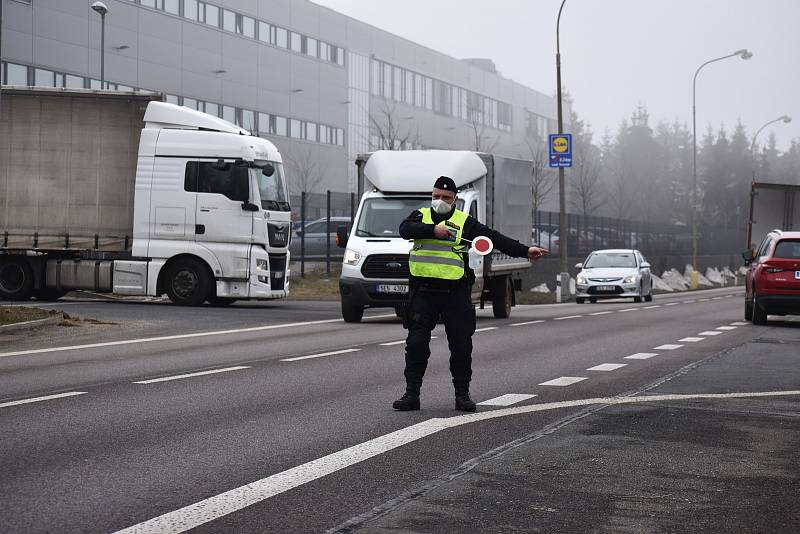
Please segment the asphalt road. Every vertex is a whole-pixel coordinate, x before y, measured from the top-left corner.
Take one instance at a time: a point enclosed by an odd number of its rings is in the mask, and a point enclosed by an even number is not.
[[[390,403],[403,392],[403,329],[390,310],[373,310],[361,325],[341,322],[337,303],[289,301],[224,308],[178,308],[163,303],[66,301],[52,304],[70,314],[103,321],[4,336],[0,341],[0,528],[4,532],[203,532],[428,532],[715,531],[749,530],[796,531],[800,528],[797,450],[799,442],[800,321],[792,317],[763,328],[742,323],[742,290],[733,288],[659,297],[652,303],[616,302],[517,307],[509,320],[492,320],[489,310],[481,311],[475,336],[473,398],[486,403],[473,416],[454,411],[444,332],[437,327],[419,412],[394,413]]]

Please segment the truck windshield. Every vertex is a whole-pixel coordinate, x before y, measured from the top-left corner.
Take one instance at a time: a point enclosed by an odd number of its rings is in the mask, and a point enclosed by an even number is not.
[[[381,237],[386,238],[399,237],[399,224],[415,210],[424,207],[429,207],[431,201],[429,197],[400,198],[390,197],[366,199],[360,215],[356,229],[356,235],[363,237]]]
[[[262,208],[266,210],[281,211],[290,211],[289,197],[288,196],[282,164],[275,162],[271,162],[264,168],[254,168],[250,171],[255,174],[259,190]],[[265,174],[270,168],[274,169],[271,175]]]

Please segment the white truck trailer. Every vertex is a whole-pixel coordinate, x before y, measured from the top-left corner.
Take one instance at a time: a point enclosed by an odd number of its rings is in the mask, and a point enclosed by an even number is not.
[[[273,144],[212,115],[162,102],[160,95],[125,92],[4,87],[0,115],[0,299],[56,298],[73,289],[129,295],[167,296],[178,305],[227,304],[239,299],[272,299],[286,297],[290,214],[289,199],[280,155]]]
[[[338,228],[337,242],[342,246],[346,243],[340,286],[342,316],[348,322],[359,322],[366,307],[394,307],[399,316],[407,299],[409,276],[408,258],[412,243],[399,236],[399,224],[416,209],[430,206],[433,183],[441,174],[453,178],[459,188],[457,207],[492,228],[525,244],[530,242],[532,225],[531,162],[478,152],[437,150],[417,151],[381,151],[360,155],[357,159],[361,200],[348,237],[345,228]],[[492,301],[494,317],[508,317],[515,302],[514,290],[521,287],[520,272],[532,266],[526,258],[512,258],[496,251],[486,257],[470,254],[470,265],[477,276],[472,293],[473,301],[483,306],[485,301]]]
[[[751,193],[750,214],[748,224],[747,249],[754,251],[770,230],[777,229],[788,231],[800,231],[800,185],[757,182],[753,182],[751,186]]]

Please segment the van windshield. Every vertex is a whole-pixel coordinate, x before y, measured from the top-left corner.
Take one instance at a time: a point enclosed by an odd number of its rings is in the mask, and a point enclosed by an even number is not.
[[[379,237],[386,238],[399,237],[399,224],[416,209],[430,206],[431,201],[429,197],[400,198],[395,197],[383,197],[366,199],[362,208],[355,234],[362,237]]]

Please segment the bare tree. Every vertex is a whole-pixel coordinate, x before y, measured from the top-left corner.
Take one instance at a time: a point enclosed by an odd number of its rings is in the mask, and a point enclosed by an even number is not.
[[[549,167],[549,157],[543,142],[539,140],[525,139],[529,150],[529,158],[532,164],[531,173],[531,192],[533,203],[533,212],[535,213],[539,211],[544,203],[552,193],[556,184],[556,176]]]
[[[631,185],[627,179],[624,169],[617,165],[611,172],[609,188],[608,202],[609,208],[613,216],[617,219],[627,219],[631,214],[631,208],[633,201]]]
[[[399,118],[396,103],[383,100],[374,114],[370,112],[369,119],[372,126],[372,130],[378,139],[378,147],[375,149],[390,150],[407,150],[418,144],[418,133],[412,130],[407,124],[408,119]]]
[[[603,185],[600,179],[600,163],[597,155],[588,150],[577,159],[570,176],[570,203],[581,215],[593,215],[605,202],[603,191]]]
[[[486,135],[486,125],[481,121],[479,121],[475,113],[471,113],[471,119],[469,126],[472,131],[473,144],[475,152],[480,152],[493,153],[499,142],[499,136],[495,136],[493,139]]]
[[[291,174],[288,178],[291,193],[294,194],[317,192],[321,185],[324,177],[324,171],[321,170],[318,160],[312,152],[310,148],[306,147],[295,154],[291,155],[287,158]]]

